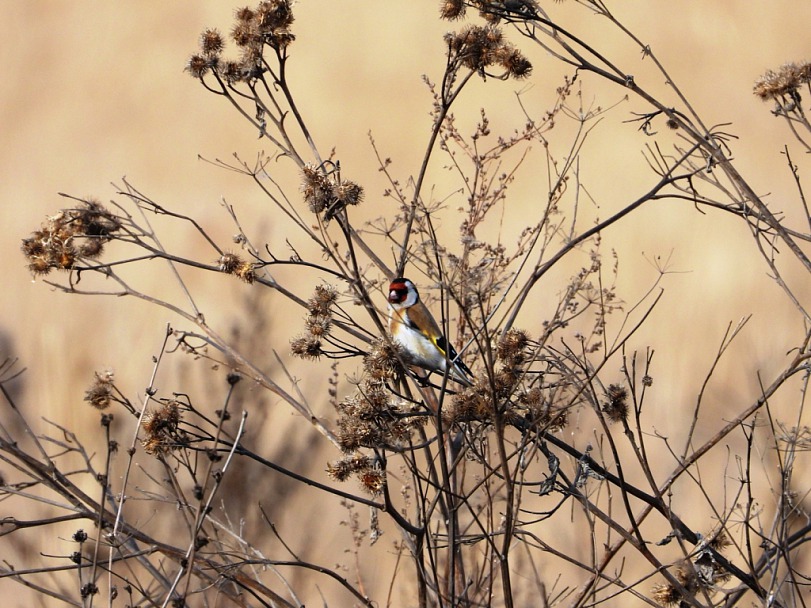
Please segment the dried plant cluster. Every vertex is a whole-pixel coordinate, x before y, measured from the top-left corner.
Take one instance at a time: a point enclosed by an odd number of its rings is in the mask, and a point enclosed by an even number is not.
[[[795,479],[811,442],[803,417],[811,333],[801,335],[775,377],[758,379],[761,391],[720,420],[706,414],[701,388],[686,429],[662,436],[649,404],[655,395],[653,351],[634,352],[632,341],[661,299],[666,267],[643,298],[627,304],[615,287],[619,260],[604,252],[603,237],[648,202],[666,198],[708,211],[717,222],[743,222],[769,271],[809,328],[811,316],[784,266],[790,261],[811,275],[808,225],[790,225],[755,192],[731,162],[728,132],[706,127],[689,103],[677,108],[659,101],[665,92],[638,81],[590,43],[589,33],[571,32],[533,0],[441,2],[440,17],[459,27],[446,35],[442,78],[427,80],[433,120],[422,163],[404,178],[372,140],[384,186],[371,220],[356,219],[373,187],[344,177],[336,154],[322,155],[286,75],[295,40],[293,2],[269,0],[236,11],[229,37],[208,28],[187,65],[188,74],[229,104],[275,151],[254,162],[215,163],[254,181],[275,221],[284,224],[289,242],[257,245],[231,206],[224,209],[236,232],[230,250],[193,218],[158,204],[126,181],[108,208],[92,199],[74,199],[23,242],[22,250],[33,276],[69,294],[131,296],[171,311],[183,329],[169,328],[155,360],[155,373],[175,353],[187,353],[228,371],[219,406],[195,402],[184,388],[159,389],[153,379],[140,398],[120,388],[112,372],[97,372],[83,399],[102,413],[99,429],[31,428],[7,388],[16,375],[9,361],[1,369],[0,386],[14,416],[2,426],[0,496],[13,506],[0,531],[23,555],[33,532],[58,535],[65,554],[5,565],[0,575],[67,604],[297,606],[301,605],[538,606],[800,606],[809,580],[807,490]],[[604,219],[582,216],[577,159],[605,110],[582,108],[579,86],[592,80],[607,83],[647,104],[650,110],[629,120],[654,139],[660,122],[679,136],[647,148],[651,187]],[[384,293],[390,279],[406,274],[419,283],[424,299],[476,378],[469,388],[404,364],[403,348],[388,336]],[[266,289],[299,309],[298,330],[287,325],[255,338],[253,349],[210,324],[178,268],[236,276],[252,294]],[[471,132],[454,113],[480,104],[466,85],[479,77],[494,91],[508,79],[533,81],[531,52],[571,67],[550,108],[536,115],[526,110],[520,128],[499,133],[483,108]],[[307,513],[284,513],[294,530],[281,529],[267,516],[259,488],[283,483],[285,500],[298,491],[317,492],[321,514],[345,506],[352,539],[329,555],[308,553],[300,538],[321,533]],[[756,82],[755,94],[774,103],[799,142],[810,132],[800,91],[809,85],[807,64],[787,64]],[[271,395],[275,416],[286,407],[295,414],[301,438],[315,434],[321,449],[302,448],[298,461],[287,432],[251,428],[258,394]],[[124,267],[162,260],[185,296],[177,301],[136,288]],[[204,240],[208,254],[191,256],[152,228],[157,215]],[[546,190],[531,201],[515,200],[513,185],[528,175],[546,174]],[[437,157],[458,183],[457,194],[444,199],[430,186]],[[715,465],[734,439],[745,446],[733,481]],[[639,44],[602,1],[586,0],[578,3]],[[776,412],[772,401],[799,393],[793,419]],[[573,126],[571,140],[558,152],[551,136],[561,122]],[[276,188],[281,171],[301,177],[299,192]],[[744,324],[728,330],[715,358],[717,364]],[[724,474],[734,496],[720,498],[711,485]],[[87,432],[104,439],[105,453],[89,454]],[[350,553],[356,557],[351,574],[334,566]],[[508,234],[504,217],[520,216],[520,232]],[[277,355],[270,367],[253,358],[258,350]],[[363,562],[368,555],[377,562],[373,581]],[[46,513],[38,520],[24,513],[33,504]],[[369,508],[368,527],[354,508]],[[648,46],[643,57],[663,65]],[[145,453],[155,469],[135,463]],[[660,66],[667,87],[678,87]],[[245,411],[234,417],[238,397]]]
[[[119,220],[96,200],[82,200],[77,208],[64,209],[48,219],[42,226],[29,237],[23,240],[22,250],[28,262],[29,270],[35,275],[47,275],[52,269],[71,270],[77,268],[77,262],[97,258],[102,254],[105,243],[109,242],[121,227]]]
[[[774,105],[773,113],[784,118],[788,123],[793,135],[804,147],[807,152],[811,150],[811,145],[808,139],[808,133],[811,127],[803,107],[802,93],[808,93],[811,98],[811,62],[790,62],[784,64],[775,70],[769,70],[755,83],[753,92],[764,101],[772,101]]]

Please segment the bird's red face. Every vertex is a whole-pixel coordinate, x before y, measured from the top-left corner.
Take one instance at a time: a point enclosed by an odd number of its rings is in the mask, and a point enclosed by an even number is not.
[[[396,278],[391,283],[389,287],[388,302],[392,304],[404,304],[409,298],[410,293],[416,294],[416,289],[410,280],[403,278]]]

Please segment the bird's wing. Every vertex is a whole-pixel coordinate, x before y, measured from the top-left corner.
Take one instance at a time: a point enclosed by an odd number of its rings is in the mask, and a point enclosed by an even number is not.
[[[417,302],[416,304],[406,309],[404,317],[408,327],[424,336],[436,344],[435,336],[441,336],[441,332],[435,320],[428,310],[422,302]]]
[[[436,338],[432,338],[432,341],[442,353],[443,355],[447,355],[447,357],[467,374],[472,377],[472,372],[461,359],[452,344],[449,344],[446,338],[440,334]]]
[[[408,309],[405,316],[406,323],[411,329],[418,332],[431,341],[444,356],[446,356],[467,374],[472,376],[472,373],[466,365],[458,358],[458,354],[442,333],[434,318],[422,302],[419,302]]]

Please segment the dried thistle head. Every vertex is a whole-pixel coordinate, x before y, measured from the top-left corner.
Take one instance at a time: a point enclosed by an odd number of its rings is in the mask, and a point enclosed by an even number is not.
[[[255,16],[255,11],[251,8],[246,6],[238,8],[234,11],[234,17],[237,22],[245,22],[252,21]]]
[[[180,405],[175,399],[163,403],[159,409],[146,413],[143,418],[142,426],[147,436],[142,441],[142,445],[147,453],[153,455],[163,455],[174,449],[180,448],[185,442],[185,437],[179,429],[179,424],[181,420]]]
[[[317,214],[324,213],[324,218],[327,222],[348,205],[358,205],[363,201],[364,191],[362,186],[351,180],[341,180],[338,176],[338,172],[328,173],[318,166],[307,164],[302,170],[302,182],[301,189],[305,201],[312,212]]]
[[[440,18],[448,20],[455,20],[463,17],[465,12],[465,5],[463,0],[443,0],[440,4]]]
[[[29,270],[34,274],[47,274],[51,269],[72,270],[80,258],[97,258],[103,251],[103,245],[113,238],[114,233],[121,229],[121,221],[98,202],[92,199],[86,199],[76,208],[64,209],[47,219],[38,231],[22,241],[21,250],[27,259]]]
[[[114,233],[121,229],[121,221],[104,207],[101,203],[90,198],[83,201],[80,207],[63,211],[72,227],[73,233],[85,236],[108,238]]]
[[[201,54],[193,54],[188,60],[186,64],[185,69],[191,76],[198,79],[202,79],[212,69],[212,63],[211,59]]]
[[[209,28],[202,33],[200,39],[200,52],[192,56],[187,63],[186,69],[193,77],[201,79],[213,69],[229,85],[259,77],[263,73],[262,62],[263,47],[268,46],[278,51],[287,47],[295,38],[289,29],[294,20],[291,0],[262,0],[255,8],[243,7],[235,10],[235,21],[230,33],[232,39],[241,50],[242,54],[239,61],[229,60],[221,66],[220,57],[225,45],[223,36],[218,30]]]
[[[224,41],[220,31],[210,28],[205,30],[200,36],[199,46],[203,55],[208,58],[217,57],[221,54],[224,48]]]
[[[312,360],[317,359],[324,354],[322,347],[322,341],[328,336],[332,326],[333,317],[331,308],[337,300],[338,292],[332,285],[317,285],[314,294],[307,302],[308,315],[305,321],[306,334],[300,335],[291,342],[291,350],[294,355],[302,358]]]
[[[385,488],[386,480],[385,472],[378,468],[374,467],[369,467],[358,472],[357,476],[362,488],[373,495],[380,495]]]
[[[481,26],[471,25],[455,33],[446,34],[445,39],[450,49],[461,64],[475,71],[482,72],[492,64],[496,51],[502,42],[503,38],[500,28],[493,26]]]
[[[515,329],[511,329],[505,335],[497,344],[496,353],[498,358],[506,366],[513,367],[517,367],[521,365],[526,361],[527,352],[530,342],[528,333],[523,330]]]
[[[497,61],[506,71],[509,75],[517,79],[525,78],[529,76],[533,67],[530,61],[517,49],[506,46],[499,49],[496,55]]]
[[[340,183],[335,187],[334,192],[335,199],[340,203],[344,205],[357,205],[363,200],[364,192],[363,187],[353,181],[345,180]]]
[[[519,385],[523,376],[522,370],[518,368],[509,366],[500,366],[493,377],[493,383],[496,399],[501,403],[506,403],[511,400]]]
[[[306,360],[318,360],[323,353],[321,340],[310,334],[295,337],[291,342],[291,351],[293,355]]]
[[[338,419],[336,436],[340,447],[344,452],[351,452],[364,447],[375,446],[382,445],[384,443],[381,435],[373,425],[366,421],[358,423],[348,417],[343,417]]]
[[[732,543],[732,542],[724,529],[720,528],[709,536],[708,546],[720,553],[729,547]]]
[[[627,419],[629,412],[629,407],[627,402],[628,392],[626,388],[618,384],[612,384],[607,387],[606,394],[607,400],[602,407],[603,411],[612,422],[618,422]]]
[[[353,453],[327,465],[327,471],[330,476],[337,481],[342,482],[349,478],[353,474],[371,467],[374,462],[371,457],[358,453]]]
[[[311,316],[332,316],[331,308],[337,302],[338,296],[338,291],[333,285],[316,285],[313,296],[308,301],[308,311]]]
[[[798,98],[800,85],[811,83],[811,62],[798,63],[790,62],[782,65],[776,70],[769,70],[754,83],[753,93],[764,101],[773,100],[780,102],[789,98],[793,99]]]
[[[315,338],[319,339],[328,335],[332,325],[332,316],[309,316],[305,323],[306,328],[309,334]]]
[[[91,238],[84,238],[78,245],[77,252],[79,256],[89,258],[91,259],[100,256],[103,250],[104,241],[98,238]]]
[[[660,604],[664,606],[680,606],[683,600],[685,599],[680,591],[670,583],[656,584],[652,589],[652,598]],[[695,594],[699,588],[698,579],[693,568],[680,566],[675,571],[675,577],[687,593],[691,595]]]
[[[233,274],[242,263],[242,261],[240,257],[234,253],[226,252],[218,259],[218,266],[220,271],[229,274]]]
[[[549,400],[545,398],[543,390],[539,387],[533,387],[533,388],[520,394],[517,399],[518,403],[526,409],[525,418],[530,421],[533,425],[551,432],[562,430],[568,424],[568,412],[567,408],[555,407]]]
[[[232,85],[247,80],[252,72],[245,69],[245,65],[241,61],[229,60],[218,63],[217,72],[220,76],[227,84]]]
[[[493,23],[485,26],[470,26],[456,33],[446,34],[445,38],[452,59],[464,66],[483,75],[487,72],[488,68],[494,65],[500,65],[505,71],[504,77],[510,76],[518,78],[528,76],[533,66],[524,56],[504,39],[501,29]]]
[[[143,420],[142,425],[147,434],[158,434],[168,432],[176,432],[178,423],[181,419],[179,405],[177,401],[172,400],[164,403],[160,409],[145,414]]]
[[[374,465],[374,461],[372,458],[359,453],[354,453],[327,465],[327,472],[334,479],[341,482],[346,481],[349,477],[354,475],[366,491],[374,495],[380,494],[385,486],[385,472]]]
[[[337,404],[336,408],[339,414],[337,437],[342,450],[349,453],[362,447],[373,448],[400,446],[407,443],[415,429],[424,423],[424,417],[414,416],[411,410],[403,407],[403,403],[381,381],[366,377],[359,385],[356,391]]]
[[[113,399],[114,387],[114,375],[112,371],[107,370],[102,372],[95,372],[93,383],[85,392],[84,400],[97,409],[102,410],[107,409],[110,405]]]
[[[245,47],[249,46],[256,47],[261,47],[261,38],[255,25],[253,17],[249,19],[240,19],[238,18],[231,31],[231,36],[238,47]],[[251,9],[242,9],[246,11]],[[253,10],[250,14],[253,15]]]
[[[253,283],[255,279],[255,268],[253,264],[243,259],[235,253],[227,252],[221,255],[217,262],[219,270],[224,273],[233,275],[237,277],[241,280],[249,284]]]
[[[372,379],[379,380],[393,380],[404,373],[402,362],[402,348],[399,343],[386,338],[382,338],[374,344],[369,352],[364,358],[364,368],[366,372]]]
[[[242,48],[239,63],[240,68],[244,74],[245,80],[251,80],[260,77],[265,70],[262,64],[262,51],[261,46],[250,45]]]
[[[256,28],[264,43],[279,50],[287,47],[295,38],[289,29],[294,20],[292,9],[292,3],[288,0],[264,0],[257,5],[253,19]]]
[[[676,606],[681,602],[682,598],[680,593],[669,583],[662,583],[654,586],[651,591],[652,599],[659,604],[663,606]]]
[[[721,564],[717,562],[713,551],[720,553],[729,546],[731,542],[724,529],[719,528],[702,539],[690,561],[684,561],[675,571],[675,578],[691,596],[703,589],[711,592],[716,589],[718,585],[727,581],[731,575]],[[665,606],[680,605],[684,599],[679,591],[670,584],[666,583],[655,586],[652,590],[653,599]]]
[[[475,421],[484,422],[492,420],[495,409],[491,400],[485,378],[477,378],[474,386],[464,388],[455,395],[448,406],[443,409],[443,417],[446,424],[451,425],[463,422],[471,422]]]
[[[326,209],[333,203],[334,199],[332,191],[332,185],[328,176],[323,173],[319,168],[310,164],[306,164],[302,170],[303,183],[301,188],[305,201],[313,213],[320,213]]]
[[[294,20],[290,0],[264,0],[258,4],[256,8],[254,18],[259,26],[269,32],[287,28],[291,26]]]

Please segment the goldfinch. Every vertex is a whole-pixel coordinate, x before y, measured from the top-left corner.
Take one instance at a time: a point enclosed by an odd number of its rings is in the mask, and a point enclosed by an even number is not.
[[[417,288],[408,278],[396,278],[390,283],[388,297],[389,309],[389,331],[394,340],[402,347],[404,363],[443,374],[447,371],[448,377],[465,386],[471,386],[472,371],[458,358],[457,353],[442,334],[437,323],[427,308],[420,300]]]

